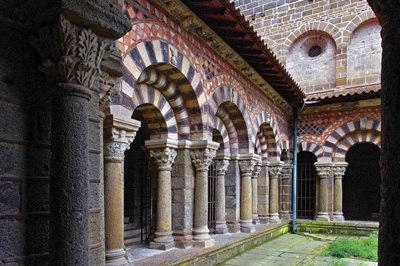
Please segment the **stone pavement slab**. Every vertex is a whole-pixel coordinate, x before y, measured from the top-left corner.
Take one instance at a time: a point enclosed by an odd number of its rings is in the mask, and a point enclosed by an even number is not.
[[[256,265],[269,265],[274,266],[283,265],[287,266],[296,265],[307,265],[329,242],[316,240],[310,237],[289,233],[272,240],[253,249],[247,251],[233,258],[226,261],[220,265],[236,266],[243,265],[249,266]]]

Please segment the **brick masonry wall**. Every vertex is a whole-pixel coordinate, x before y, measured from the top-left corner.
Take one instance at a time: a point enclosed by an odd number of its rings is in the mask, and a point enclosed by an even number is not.
[[[368,84],[375,84],[379,82],[381,48],[379,42],[380,38],[379,33],[380,27],[377,22],[374,15],[366,1],[360,0],[263,0],[256,1],[244,0],[235,0],[236,5],[248,19],[258,33],[284,64],[306,93],[310,93],[337,88],[345,88]],[[293,61],[289,60],[293,53],[297,54],[299,51],[296,42],[303,42],[309,38],[321,37],[322,35],[329,43],[332,39],[336,52],[327,60],[322,61],[316,57],[297,60],[297,66],[293,66]],[[330,71],[328,76],[325,69],[328,64],[334,66],[334,72]],[[362,42],[361,39],[375,40],[371,42]],[[358,47],[362,43],[366,46],[360,49],[353,47]],[[317,73],[312,77],[309,72]],[[321,77],[328,77],[322,81]],[[348,55],[347,49],[351,50]],[[363,65],[362,70],[359,68]]]

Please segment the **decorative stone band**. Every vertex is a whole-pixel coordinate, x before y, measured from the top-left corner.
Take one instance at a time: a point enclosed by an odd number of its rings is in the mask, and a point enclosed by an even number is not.
[[[140,122],[132,119],[128,120],[119,118],[112,115],[108,115],[104,122],[104,157],[110,159],[112,156],[116,159],[120,158],[121,160],[124,156],[125,152],[133,141],[140,126]]]
[[[256,164],[252,173],[252,178],[258,178],[259,175],[261,171],[262,162],[260,161],[259,160]]]
[[[172,165],[174,162],[177,155],[177,151],[176,150],[169,147],[165,147],[165,148],[154,149],[150,149],[149,151],[150,153],[150,157],[152,157],[157,165],[158,166],[158,170],[165,171],[171,170]]]
[[[336,162],[338,163],[334,163],[333,167],[332,165],[333,170],[334,178],[342,178],[344,176],[346,169],[348,165],[348,163],[346,162]]]
[[[280,175],[282,171],[283,162],[279,161],[269,161],[268,164],[268,172],[271,179],[278,178]]]
[[[281,178],[284,179],[290,179],[292,175],[292,164],[284,164],[282,167]]]
[[[201,172],[208,171],[208,169],[213,159],[216,155],[216,151],[219,147],[219,143],[214,142],[210,141],[205,140],[201,141],[192,142],[190,155],[191,155],[193,165],[194,165],[197,172]]]
[[[229,165],[229,160],[225,159],[221,159],[223,160],[216,160],[216,167],[217,175],[224,175],[227,170],[227,169]]]

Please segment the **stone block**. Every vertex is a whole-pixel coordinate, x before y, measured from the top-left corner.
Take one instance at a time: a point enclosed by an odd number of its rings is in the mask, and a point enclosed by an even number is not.
[[[2,139],[23,141],[25,140],[28,132],[27,131],[28,117],[24,108],[18,105],[9,103],[8,102],[0,101],[0,113],[2,114],[0,117],[0,128],[3,130],[0,130],[0,138]]]
[[[89,227],[90,233],[89,231],[90,237],[90,243],[92,244],[96,244],[101,243],[102,240],[101,237],[101,213],[97,212],[93,212],[95,213],[90,213]]]
[[[20,256],[24,255],[25,237],[25,232],[24,221],[20,220],[0,220],[0,258],[6,258],[11,257]]]
[[[26,162],[26,146],[16,144],[0,143],[0,150],[2,151],[0,154],[0,176],[25,176]]]
[[[99,266],[104,265],[104,255],[101,248],[96,248],[98,249],[90,250],[90,265],[97,265]]]
[[[5,182],[0,182],[0,214],[19,214],[21,205],[21,186],[20,182],[19,182],[3,181]]]
[[[49,201],[50,178],[37,178],[39,179],[28,178],[26,181],[26,189],[27,193],[26,197],[26,210],[28,213],[37,212],[50,212],[50,199]]]
[[[90,209],[96,209],[101,207],[99,199],[100,195],[99,194],[99,183],[95,183],[91,182],[89,184],[89,205]]]
[[[28,216],[25,221],[25,233],[26,231],[25,240],[26,238],[25,247],[25,254],[39,254],[48,252],[49,231],[49,227],[50,223],[48,217],[41,216],[35,215],[37,216]]]

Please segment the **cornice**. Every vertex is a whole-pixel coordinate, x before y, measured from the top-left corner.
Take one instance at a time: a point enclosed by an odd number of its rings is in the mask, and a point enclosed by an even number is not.
[[[205,23],[183,3],[179,0],[151,0],[163,9],[170,15],[175,18],[181,27],[187,31],[193,34],[202,40],[214,51],[258,88],[269,98],[287,114],[292,114],[292,108],[288,102],[263,78],[237,53]]]

